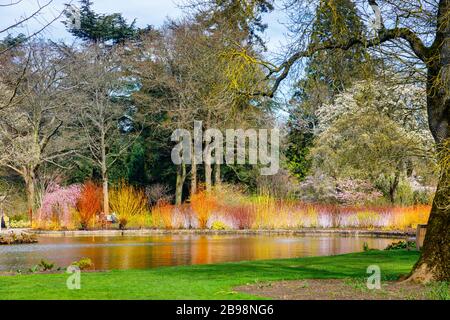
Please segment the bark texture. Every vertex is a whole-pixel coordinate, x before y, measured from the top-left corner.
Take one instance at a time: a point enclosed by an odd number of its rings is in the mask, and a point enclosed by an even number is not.
[[[450,170],[448,162],[442,160],[448,156],[449,151],[450,127],[450,17],[450,0],[439,0],[438,22],[435,42],[430,49],[430,61],[425,61],[428,67],[427,96],[427,103],[428,117],[430,129],[436,143],[441,164],[441,172],[440,177],[427,227],[427,231],[424,241],[421,257],[414,267],[408,279],[419,282],[440,281],[450,281]]]

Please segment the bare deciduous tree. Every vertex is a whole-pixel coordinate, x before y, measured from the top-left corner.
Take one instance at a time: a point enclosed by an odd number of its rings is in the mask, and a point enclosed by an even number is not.
[[[25,14],[17,18],[15,22],[10,25],[3,27],[0,31],[0,37],[8,35],[12,33],[17,29],[25,25],[34,19],[37,20],[41,14],[53,4],[54,0],[47,0],[44,4],[39,1],[35,1],[36,7],[31,13]],[[23,38],[20,42],[22,43],[27,41],[39,34],[56,21],[63,16],[65,10],[61,10],[61,11],[54,15],[50,20],[44,19],[42,21],[39,28]],[[0,8],[4,8],[16,6],[21,4],[24,0],[12,0],[8,3],[0,4]],[[12,43],[0,48],[0,55],[4,54],[16,47],[19,43]],[[69,4],[73,1],[69,1],[68,5]]]
[[[70,77],[75,89],[72,102],[74,112],[76,113],[80,139],[84,147],[85,152],[80,152],[79,155],[88,160],[99,169],[102,177],[103,191],[103,211],[105,215],[109,214],[109,184],[108,175],[111,168],[132,144],[137,136],[136,128],[128,126],[128,113],[132,112],[132,106],[127,103],[126,98],[129,94],[127,87],[130,81],[122,73],[120,48],[106,48],[100,45],[92,45],[79,52],[71,54],[71,64]]]
[[[45,164],[57,165],[60,158],[73,152],[72,147],[68,145],[69,135],[62,137],[70,118],[67,96],[68,91],[63,80],[65,73],[65,67],[57,50],[44,42],[33,42],[27,46],[22,54],[16,57],[16,63],[9,65],[8,74],[3,75],[3,79],[10,77],[14,83],[18,77],[18,73],[24,79],[14,87],[18,101],[0,110],[0,165],[14,171],[22,177],[25,183],[26,187],[28,209],[31,221],[35,205],[35,197],[36,193],[35,186],[39,168]]]
[[[142,108],[147,117],[153,119],[165,119],[161,121],[151,121],[146,124],[164,130],[174,130],[180,128],[188,129],[192,126],[200,107],[198,103],[199,87],[194,74],[189,72],[191,60],[183,46],[189,44],[185,41],[190,33],[188,26],[184,26],[185,34],[181,32],[182,26],[168,25],[158,34],[151,34],[143,38],[136,54],[139,58],[133,60],[133,73],[139,78],[142,85],[142,89],[133,96]],[[181,163],[177,168],[175,202],[181,205],[183,187],[188,173],[185,163]],[[196,175],[196,164],[192,165],[192,174]],[[192,50],[192,41],[189,46]]]
[[[165,120],[159,123],[166,129],[173,130],[178,128],[191,130],[191,137],[194,137],[194,120],[203,122],[203,129],[215,128],[224,129],[231,123],[235,124],[237,119],[242,120],[249,114],[255,115],[254,108],[250,106],[249,98],[243,99],[231,90],[228,81],[230,77],[236,77],[239,83],[245,82],[249,87],[252,82],[256,87],[260,84],[254,74],[248,75],[246,67],[235,70],[225,55],[227,45],[239,41],[242,37],[232,31],[221,29],[217,29],[212,33],[205,32],[205,26],[201,21],[194,19],[187,19],[181,21],[168,23],[159,35],[143,41],[140,47],[142,51],[139,55],[143,59],[137,59],[134,70],[142,83],[142,89],[134,97],[152,114],[159,113],[164,115]],[[210,191],[214,183],[219,184],[221,180],[220,164],[213,165],[204,162],[205,188]],[[181,203],[183,186],[188,175],[186,164],[182,163],[177,168],[176,191],[176,203]],[[190,166],[191,188],[191,194],[195,194],[197,190],[199,163],[196,163],[196,157],[192,153]]]

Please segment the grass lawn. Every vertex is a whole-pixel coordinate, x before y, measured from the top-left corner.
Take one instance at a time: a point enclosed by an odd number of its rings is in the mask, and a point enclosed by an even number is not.
[[[383,280],[395,280],[399,275],[408,273],[419,256],[418,252],[412,251],[369,251],[369,252],[323,257],[251,261],[205,265],[170,267],[142,270],[121,270],[117,271],[81,273],[81,290],[68,290],[66,286],[67,274],[37,274],[10,276],[0,276],[0,299],[7,299],[257,299],[258,297],[242,293],[233,292],[234,287],[242,285],[266,281],[299,279],[360,278],[367,277],[366,270],[369,265],[375,264],[380,266]]]

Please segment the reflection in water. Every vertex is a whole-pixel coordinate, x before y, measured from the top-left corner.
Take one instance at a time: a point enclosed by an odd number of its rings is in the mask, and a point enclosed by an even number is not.
[[[348,237],[332,235],[308,236],[273,236],[261,235],[257,236],[233,235],[160,235],[143,237],[139,236],[103,237],[99,236],[79,237],[39,237],[39,244],[33,244],[6,246],[0,246],[0,271],[6,271],[29,268],[43,259],[53,262],[58,266],[65,266],[83,257],[89,257],[94,263],[96,269],[132,269],[179,265],[202,264],[232,261],[298,257],[309,256],[331,255],[361,251],[365,241],[371,248],[382,249],[396,239],[367,237]]]

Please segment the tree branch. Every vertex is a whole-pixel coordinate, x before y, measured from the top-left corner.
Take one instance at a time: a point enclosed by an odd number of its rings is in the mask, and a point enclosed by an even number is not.
[[[258,92],[251,94],[254,96],[267,96],[272,98],[282,82],[288,75],[291,69],[296,62],[303,58],[310,57],[317,52],[325,50],[333,50],[337,49],[344,50],[348,50],[357,45],[361,45],[367,48],[371,48],[386,42],[398,39],[402,39],[407,41],[416,56],[426,64],[430,63],[432,56],[430,48],[426,47],[422,41],[414,32],[407,28],[401,28],[385,29],[383,24],[378,32],[378,36],[372,39],[366,40],[362,38],[353,38],[341,43],[335,43],[331,41],[327,41],[317,45],[310,45],[306,50],[296,52],[277,68],[271,70],[266,78],[268,79],[275,74],[279,74],[275,79],[273,86],[269,92]],[[369,0],[369,4],[373,6],[378,6],[374,0]]]
[[[50,5],[53,1],[54,0],[49,0],[47,3],[42,6],[40,4],[37,10],[33,12],[30,16],[22,18],[22,19],[15,23],[1,30],[0,29],[0,33],[3,33],[16,27],[30,20],[38,15],[44,9]],[[2,6],[11,6],[16,4],[19,2],[11,4],[5,5]]]
[[[58,125],[46,136],[42,139],[39,145],[40,145],[40,148],[42,152],[46,147],[48,143],[57,133],[63,124],[63,121],[60,121]]]

